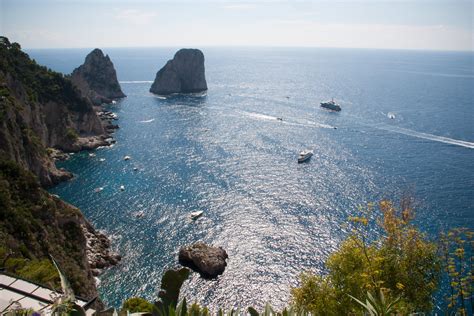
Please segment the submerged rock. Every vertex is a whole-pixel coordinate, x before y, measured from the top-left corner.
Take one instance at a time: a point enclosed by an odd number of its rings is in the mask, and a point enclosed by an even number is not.
[[[173,60],[169,60],[163,68],[159,70],[153,83],[150,89],[150,92],[161,95],[166,95],[174,93],[190,93],[201,92],[207,90],[207,85],[205,77],[204,56],[202,52],[198,49],[180,49],[174,56]]]
[[[96,48],[90,53],[86,57],[84,64],[74,70],[71,75],[70,78],[74,85],[80,90],[82,95],[92,101],[95,105],[99,105],[103,103],[112,103],[113,99],[122,98],[126,96],[122,91],[117,79],[116,71],[113,64],[108,55],[104,55],[102,51]]]
[[[198,242],[189,246],[182,247],[179,252],[179,262],[183,265],[188,267],[200,273],[203,277],[210,278],[214,278],[223,273],[226,266],[226,260],[228,256],[224,248],[208,246],[202,242]]]

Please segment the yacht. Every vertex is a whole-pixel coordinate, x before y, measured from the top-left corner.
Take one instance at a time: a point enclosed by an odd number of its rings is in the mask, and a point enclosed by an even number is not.
[[[329,109],[335,111],[341,111],[341,109],[340,105],[335,102],[333,98],[332,99],[331,101],[323,102],[320,103],[321,107]]]
[[[304,150],[299,154],[298,159],[298,163],[300,163],[304,162],[308,160],[312,157],[313,153],[313,151],[309,150]]]

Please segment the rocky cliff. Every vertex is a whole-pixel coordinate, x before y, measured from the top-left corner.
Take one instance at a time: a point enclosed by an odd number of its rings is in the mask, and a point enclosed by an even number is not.
[[[59,278],[49,258],[49,254],[53,255],[67,273],[73,287],[78,294],[87,298],[93,298],[97,293],[94,278],[103,268],[117,263],[120,257],[111,253],[107,237],[95,231],[78,209],[49,194],[40,187],[54,184],[71,176],[67,171],[57,169],[49,154],[53,147],[69,151],[91,148],[100,144],[107,136],[104,125],[97,115],[91,102],[82,96],[72,82],[59,73],[54,72],[38,64],[22,51],[19,44],[9,42],[7,38],[0,36],[0,255],[0,268],[38,282],[55,285],[59,285]]]
[[[50,70],[38,64],[22,51],[20,46],[16,43],[11,44],[6,38],[0,37],[0,154],[2,158],[13,160],[26,169],[32,171],[40,180],[43,185],[47,186],[52,185],[71,176],[67,172],[57,169],[48,155],[48,148],[52,147],[68,151],[76,151],[89,146],[89,139],[98,138],[102,139],[106,138],[104,127],[96,113],[91,102],[82,96],[72,83],[61,74]]]
[[[74,70],[71,75],[70,78],[74,85],[81,91],[82,95],[90,99],[95,105],[99,105],[103,103],[110,103],[115,99],[122,98],[126,96],[122,91],[118,81],[114,66],[108,55],[105,56],[101,50],[96,48],[86,56],[84,64]]]
[[[165,95],[175,93],[188,93],[201,92],[207,90],[207,85],[205,77],[204,55],[199,49],[182,49],[177,52],[172,60],[169,60],[163,68],[159,70],[153,83],[149,91],[156,94]]]
[[[66,274],[77,295],[90,299],[98,295],[93,276],[99,261],[101,269],[117,262],[121,258],[108,250],[108,241],[106,237],[94,230],[78,209],[51,195],[42,189],[34,175],[28,172],[13,162],[0,160],[0,241],[0,266],[7,271],[44,284],[59,288],[59,277],[49,259],[49,255],[54,256]]]

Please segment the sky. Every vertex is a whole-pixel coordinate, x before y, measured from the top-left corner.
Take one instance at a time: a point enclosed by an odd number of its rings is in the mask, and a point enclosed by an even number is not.
[[[287,47],[336,47],[359,48],[437,50],[451,50],[474,51],[474,0],[328,0],[300,1],[264,0],[244,1],[218,0],[210,1],[108,0],[0,0],[0,34],[20,43],[23,48],[157,47],[254,46]]]

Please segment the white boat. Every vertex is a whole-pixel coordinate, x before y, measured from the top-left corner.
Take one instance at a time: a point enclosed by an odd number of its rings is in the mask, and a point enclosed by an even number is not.
[[[99,188],[94,189],[94,192],[98,193],[101,192],[104,188],[103,187],[99,187]]]
[[[195,220],[202,216],[204,212],[202,211],[194,211],[196,212],[192,212],[190,215],[190,218],[193,220]]]
[[[101,162],[103,162],[107,159],[103,158],[100,158],[99,161]]]
[[[120,188],[121,191],[124,191],[125,190],[125,186],[123,185],[121,185]]]
[[[131,159],[131,157],[127,155],[125,156],[123,156],[125,157],[122,159],[126,161]]]
[[[298,159],[298,163],[301,163],[306,161],[310,159],[313,154],[313,151],[309,150],[304,150],[299,154]]]
[[[134,167],[133,170],[134,171],[138,171],[139,170],[138,167]]]
[[[89,157],[94,157],[97,155],[94,153],[89,153]]]

